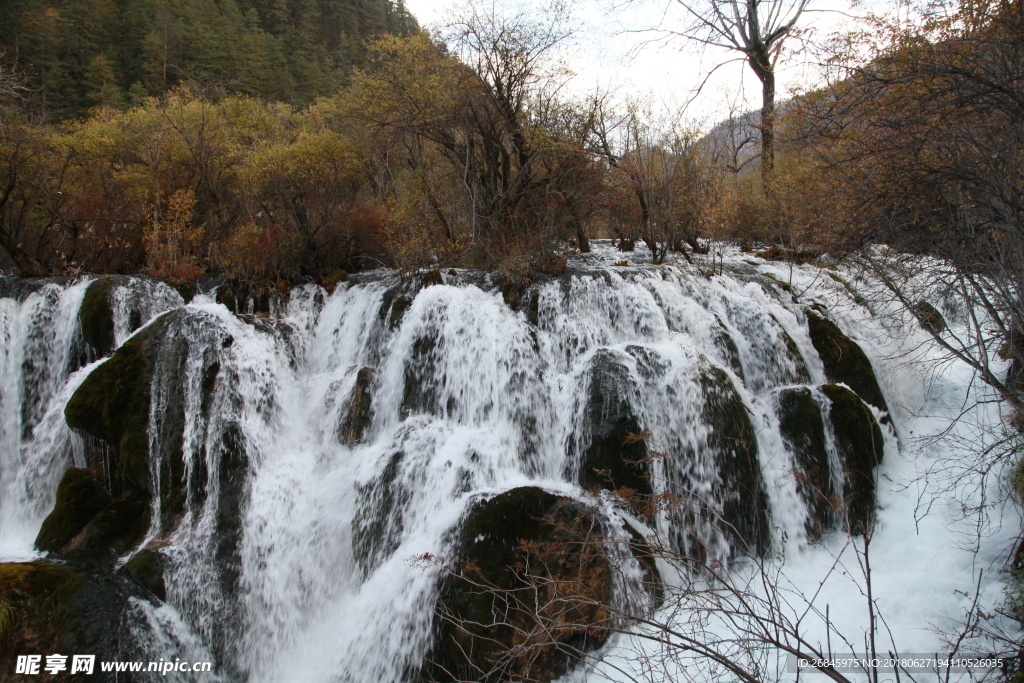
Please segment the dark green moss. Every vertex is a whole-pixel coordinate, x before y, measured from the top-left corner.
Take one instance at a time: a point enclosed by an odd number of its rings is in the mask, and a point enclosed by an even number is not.
[[[65,407],[65,416],[68,424],[73,428],[107,442],[117,453],[116,474],[140,489],[149,489],[149,440],[148,429],[150,405],[151,341],[154,330],[152,326],[127,341],[105,362],[94,370],[78,388]]]
[[[766,551],[770,539],[767,502],[760,470],[756,435],[742,399],[727,374],[718,367],[707,365],[701,373],[700,380],[704,401],[703,420],[711,428],[706,444],[717,456],[723,519],[748,549]]]
[[[807,315],[811,340],[823,363],[827,377],[833,382],[845,384],[864,400],[885,412],[889,411],[868,358],[857,344],[844,335],[835,323],[813,310],[808,310]]]
[[[347,280],[348,276],[348,272],[344,270],[336,270],[329,275],[328,277],[324,278],[321,284],[329,293],[333,293],[337,286],[339,284]]]
[[[642,494],[649,494],[653,491],[649,480],[646,443],[640,436],[643,430],[626,396],[631,384],[628,370],[618,362],[610,352],[598,351],[592,362],[587,417],[591,439],[580,464],[580,484],[585,488],[603,488],[615,490],[625,487]]]
[[[722,351],[725,356],[730,368],[738,377],[743,378],[743,372],[738,349],[727,328],[719,316],[715,313],[715,318],[718,324],[715,329],[715,338],[714,342],[717,348]]]
[[[80,307],[78,316],[83,340],[90,350],[92,358],[99,358],[107,355],[113,351],[115,340],[113,314],[109,299],[109,295],[114,283],[113,278],[105,277],[93,281],[87,288]]]
[[[182,283],[175,283],[169,282],[167,283],[176,290],[182,298],[185,304],[188,304],[194,297],[196,293],[196,288],[195,283],[190,284]]]
[[[793,292],[791,285],[778,279],[778,278],[773,275],[769,273],[761,273],[762,276],[768,279],[775,285],[779,287],[791,295]]]
[[[166,588],[164,578],[166,562],[162,553],[156,549],[143,549],[137,553],[127,562],[125,566],[130,575],[134,578],[160,600],[166,601]]]
[[[780,423],[780,432],[795,457],[797,468],[796,475],[798,491],[808,506],[810,515],[806,523],[806,532],[808,539],[815,540],[821,537],[822,533],[834,523],[838,503],[833,499],[828,453],[826,449],[824,425],[820,407],[808,388],[792,388],[781,390],[778,396],[777,413]]]
[[[512,310],[518,310],[521,298],[525,288],[521,283],[505,280],[498,286],[501,293],[504,301]]]
[[[831,403],[829,414],[837,449],[844,460],[847,481],[844,490],[844,499],[850,530],[854,533],[869,533],[873,525],[875,505],[875,467],[882,462],[884,440],[880,429],[867,405],[855,394],[844,387],[836,385],[826,385],[821,388]]]
[[[807,368],[806,363],[798,347],[793,339],[774,315],[771,318],[785,346],[789,356],[795,367],[795,373],[790,379],[791,383],[803,384],[810,382],[810,374]]]
[[[101,555],[117,556],[137,545],[143,538],[149,526],[151,509],[148,501],[134,497],[125,497],[112,502],[99,512],[71,542],[64,548],[64,555],[69,557],[71,553],[86,553],[90,555]]]
[[[397,296],[394,300],[391,306],[389,317],[389,325],[391,329],[395,329],[399,327],[406,312],[411,305],[413,300],[409,297],[405,296]]]
[[[601,627],[611,616],[603,606],[611,599],[612,577],[593,518],[584,507],[534,487],[516,488],[477,505],[464,522],[461,537],[462,573],[447,582],[442,590],[440,612],[452,618],[439,620],[436,642],[422,679],[437,681],[498,681],[523,679],[549,681],[562,675],[576,661],[568,651],[588,652],[602,645],[609,632]],[[523,643],[516,630],[532,627],[537,616],[505,600],[512,590],[527,607],[537,599],[541,604],[555,596],[547,594],[557,584],[563,599],[571,602],[574,595],[581,599],[579,606],[569,606],[559,627],[531,644],[524,655],[512,655],[505,670],[487,673],[496,657]],[[547,580],[538,584],[527,579],[527,572],[542,572]],[[479,584],[492,586],[493,590],[479,590]]]
[[[362,439],[363,434],[371,419],[372,403],[371,385],[376,372],[372,368],[364,367],[359,370],[352,393],[347,401],[346,406],[338,432],[339,437],[342,442],[353,445]]]
[[[7,606],[9,612],[0,636],[0,662],[13,663],[17,654],[66,652],[59,647],[74,624],[74,610],[70,607],[72,598],[83,582],[83,576],[74,570],[41,562],[0,564],[0,598]]]
[[[65,472],[57,488],[55,507],[44,521],[35,542],[36,547],[40,550],[51,551],[58,551],[82,531],[97,514],[112,502],[111,496],[94,478],[88,470],[71,467]]]
[[[7,622],[6,632],[0,639],[0,662],[13,663],[16,655],[36,653],[45,655],[55,653],[93,655],[100,661],[144,659],[129,631],[128,620],[133,611],[132,598],[145,600],[147,596],[132,582],[115,572],[89,565],[75,566],[56,565],[45,562],[0,564],[0,604],[6,603],[14,611],[14,618]],[[59,678],[74,683],[93,681],[114,681],[114,677],[103,674],[98,665],[92,675],[66,673]],[[121,676],[116,680],[130,683],[134,680],[131,676]],[[0,679],[6,681],[5,672],[0,674]],[[40,680],[52,680],[47,675]]]
[[[844,279],[838,275],[832,272],[826,273],[835,281],[844,287],[856,303],[867,308],[868,306],[868,302],[854,290],[850,284]]]

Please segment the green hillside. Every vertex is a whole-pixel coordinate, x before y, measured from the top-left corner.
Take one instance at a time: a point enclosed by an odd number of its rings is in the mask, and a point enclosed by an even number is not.
[[[144,96],[159,94],[180,83],[227,92],[246,93],[284,101],[303,102],[334,91],[345,78],[351,66],[360,62],[364,38],[385,33],[407,35],[419,29],[401,1],[384,0],[5,0],[0,3],[0,50],[6,63],[24,74],[32,97],[47,115],[58,119],[84,115],[92,106],[131,103]]]

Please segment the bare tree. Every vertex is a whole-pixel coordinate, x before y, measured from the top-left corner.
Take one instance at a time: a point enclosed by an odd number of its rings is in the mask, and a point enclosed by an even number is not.
[[[676,0],[686,11],[692,21],[682,32],[689,38],[709,46],[727,49],[741,54],[743,59],[758,78],[762,86],[762,101],[759,126],[761,141],[761,170],[766,189],[773,173],[775,157],[775,132],[776,68],[786,41],[793,33],[811,0]]]

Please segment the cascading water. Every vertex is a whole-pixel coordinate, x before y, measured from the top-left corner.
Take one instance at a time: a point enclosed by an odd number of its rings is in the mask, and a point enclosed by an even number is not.
[[[281,316],[236,315],[207,295],[186,305],[171,288],[146,280],[125,279],[110,291],[115,359],[133,344],[148,355],[147,471],[133,474],[151,493],[148,529],[117,560],[118,567],[144,555],[160,563],[164,603],[134,598],[137,636],[150,654],[212,653],[223,681],[410,681],[433,646],[441,563],[413,562],[419,557],[447,558],[457,551],[460,524],[478,503],[520,486],[598,501],[612,538],[630,538],[622,513],[587,489],[631,484],[677,495],[694,503],[686,519],[663,514],[652,523],[685,552],[698,548],[727,562],[737,542],[800,553],[840,523],[834,512],[823,522],[801,481],[799,447],[787,434],[783,404],[807,396],[827,416],[831,399],[817,387],[830,381],[808,330],[806,309],[740,257],[730,257],[726,274],[710,279],[686,266],[613,267],[610,252],[580,259],[567,274],[527,289],[510,307],[490,274],[451,271],[436,285],[382,271],[353,277],[330,294],[313,284],[294,289]],[[110,453],[80,440],[63,420],[63,407],[101,365],[82,352],[78,313],[89,282],[47,284],[1,300],[0,550],[25,558],[67,466],[94,466]],[[643,468],[612,471],[630,481],[603,481],[594,471],[625,432],[642,432],[651,457]],[[830,421],[824,419],[821,438],[827,461],[822,487],[841,496],[848,477]],[[630,594],[629,579],[643,570],[628,552],[619,552],[619,597],[651,610],[650,596]],[[883,372],[880,378],[898,430],[909,421],[906,398]],[[801,271],[815,286],[804,297],[829,307],[846,296],[840,288]],[[886,459],[900,459],[895,432],[884,427]],[[712,520],[721,517],[735,527],[736,535],[725,534]],[[891,367],[868,347],[878,370]]]

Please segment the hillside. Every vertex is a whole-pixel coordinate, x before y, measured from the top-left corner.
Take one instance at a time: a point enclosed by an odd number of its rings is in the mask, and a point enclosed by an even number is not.
[[[385,0],[11,0],[0,4],[0,51],[8,64],[22,73],[35,103],[49,116],[59,119],[81,116],[94,106],[132,103],[147,95],[158,95],[183,82],[222,92],[244,93],[291,102],[304,102],[335,91],[353,65],[360,62],[365,38],[385,33],[407,35],[418,30],[417,22],[400,1]]]

